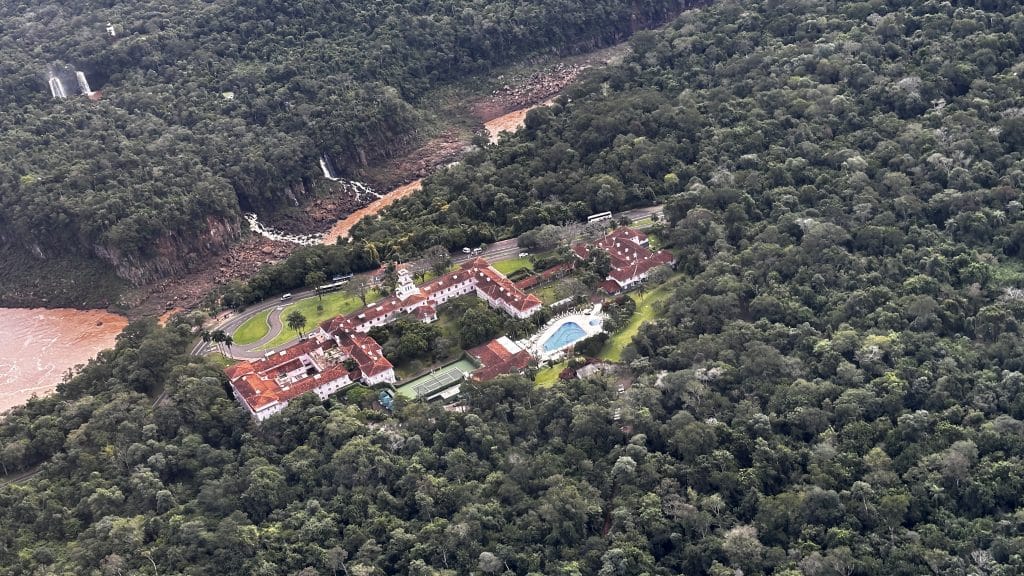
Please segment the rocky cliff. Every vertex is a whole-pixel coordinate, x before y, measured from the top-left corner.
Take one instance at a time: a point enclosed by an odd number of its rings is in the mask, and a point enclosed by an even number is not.
[[[169,233],[159,237],[146,255],[126,253],[116,247],[101,245],[93,245],[92,250],[101,260],[112,266],[118,276],[136,286],[147,284],[166,277],[182,275],[188,272],[204,261],[221,253],[240,237],[240,220],[206,217],[204,229],[198,233],[187,235]]]

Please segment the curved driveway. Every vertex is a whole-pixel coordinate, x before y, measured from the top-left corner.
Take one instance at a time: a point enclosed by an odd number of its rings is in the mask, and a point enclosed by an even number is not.
[[[231,312],[228,316],[213,326],[210,330],[220,330],[233,335],[238,328],[252,317],[268,309],[272,309],[268,316],[269,329],[267,334],[256,342],[245,345],[232,344],[230,350],[222,344],[200,341],[192,348],[191,355],[205,355],[217,351],[229,357],[239,359],[253,359],[262,357],[267,350],[259,350],[276,337],[284,327],[281,317],[281,312],[288,304],[305,299],[315,297],[315,290],[294,291],[292,300],[282,302],[279,298],[269,299],[250,306],[240,313]],[[452,263],[460,264],[478,256],[493,262],[514,258],[522,251],[517,244],[518,237],[492,243],[478,255],[470,255],[459,252],[452,254]],[[635,221],[656,214],[663,216],[663,205],[639,208],[621,212],[615,216],[625,216]],[[412,261],[406,264],[413,272],[419,272],[430,268],[429,260],[422,259]],[[360,277],[374,274],[376,270],[356,275]],[[281,346],[289,345],[293,341],[289,341]]]

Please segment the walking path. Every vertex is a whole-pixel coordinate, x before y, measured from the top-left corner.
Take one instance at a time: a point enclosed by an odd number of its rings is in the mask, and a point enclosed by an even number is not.
[[[254,359],[262,357],[266,351],[264,348],[273,340],[274,340],[285,327],[281,316],[287,304],[280,304],[270,311],[267,317],[268,333],[255,342],[243,345],[233,344],[230,351],[230,357],[241,359]]]
[[[317,297],[313,290],[304,290],[293,293],[293,299],[283,303],[279,298],[269,299],[251,306],[241,313],[231,314],[209,329],[212,331],[218,329],[232,335],[244,323],[253,316],[272,308],[268,316],[269,331],[257,342],[245,345],[233,344],[229,350],[224,344],[198,342],[193,348],[192,355],[204,355],[214,352],[219,352],[228,357],[238,359],[255,359],[263,357],[267,350],[261,349],[278,336],[285,327],[280,314],[289,303]],[[478,256],[484,258],[491,263],[516,257],[521,250],[518,246],[517,237],[489,244],[479,255],[464,254],[460,252],[451,255],[453,264],[460,264]],[[621,212],[616,216],[626,216],[633,220],[638,220],[654,214],[663,215],[663,206],[658,206],[639,208]],[[424,259],[419,259],[406,264],[414,273],[430,269],[430,262]],[[280,347],[291,345],[296,339],[283,343]],[[361,277],[377,272],[371,271],[356,276]]]

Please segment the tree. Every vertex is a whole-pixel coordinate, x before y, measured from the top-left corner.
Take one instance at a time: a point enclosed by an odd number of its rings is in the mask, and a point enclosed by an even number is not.
[[[598,278],[605,279],[608,275],[611,269],[611,261],[608,253],[600,249],[592,249],[588,255],[586,265]]]
[[[379,276],[380,291],[384,294],[392,294],[395,290],[398,280],[398,270],[396,264],[390,261]]]
[[[656,286],[663,284],[672,276],[672,270],[668,265],[663,265],[657,267],[650,271],[646,281]]]
[[[480,553],[478,560],[478,568],[483,572],[489,574],[494,574],[502,572],[507,568],[506,564],[497,556],[491,552],[485,551]]]
[[[300,339],[303,338],[303,334],[302,330],[307,326],[307,319],[299,310],[293,310],[286,318],[287,325],[298,333]]]
[[[323,271],[317,270],[313,270],[306,274],[305,279],[305,284],[307,287],[311,287],[315,289],[319,298],[322,299],[322,293],[319,289],[319,286],[323,285],[326,281],[326,276]]]
[[[327,550],[326,555],[326,559],[327,567],[331,569],[333,576],[337,576],[339,567],[346,576],[349,574],[348,569],[345,562],[348,558],[348,551],[339,546],[335,546]]]
[[[587,286],[578,278],[574,277],[570,277],[559,282],[555,289],[556,296],[560,299],[572,298],[584,296],[588,293]]]
[[[370,261],[378,265],[381,261],[378,247],[376,243],[366,239],[364,241],[362,246]]]
[[[430,265],[431,270],[435,276],[440,276],[446,272],[451,265],[451,256],[447,249],[440,245],[434,245],[426,250],[424,257]]]
[[[472,307],[467,309],[458,321],[459,333],[463,349],[480,345],[492,338],[501,330],[502,322],[498,314],[481,303],[477,303]]]
[[[228,348],[230,353],[231,345],[233,342],[233,337],[228,334],[221,329],[217,329],[210,333],[210,340],[216,343],[221,343],[225,344]]]
[[[371,284],[366,277],[353,277],[348,284],[350,293],[358,297],[364,307],[367,305],[367,297],[371,288]]]
[[[731,565],[742,570],[746,573],[757,573],[760,569],[764,548],[757,536],[757,528],[747,525],[741,525],[733,528],[726,532],[722,547],[729,559]]]

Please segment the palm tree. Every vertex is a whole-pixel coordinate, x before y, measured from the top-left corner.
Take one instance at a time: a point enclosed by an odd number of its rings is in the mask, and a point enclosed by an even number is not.
[[[298,333],[300,340],[303,336],[302,330],[306,327],[307,322],[306,317],[298,310],[294,310],[286,318],[287,325]]]
[[[233,342],[233,338],[221,329],[217,329],[209,333],[209,341],[211,341],[220,344],[222,343],[227,345],[230,353],[230,346]]]

